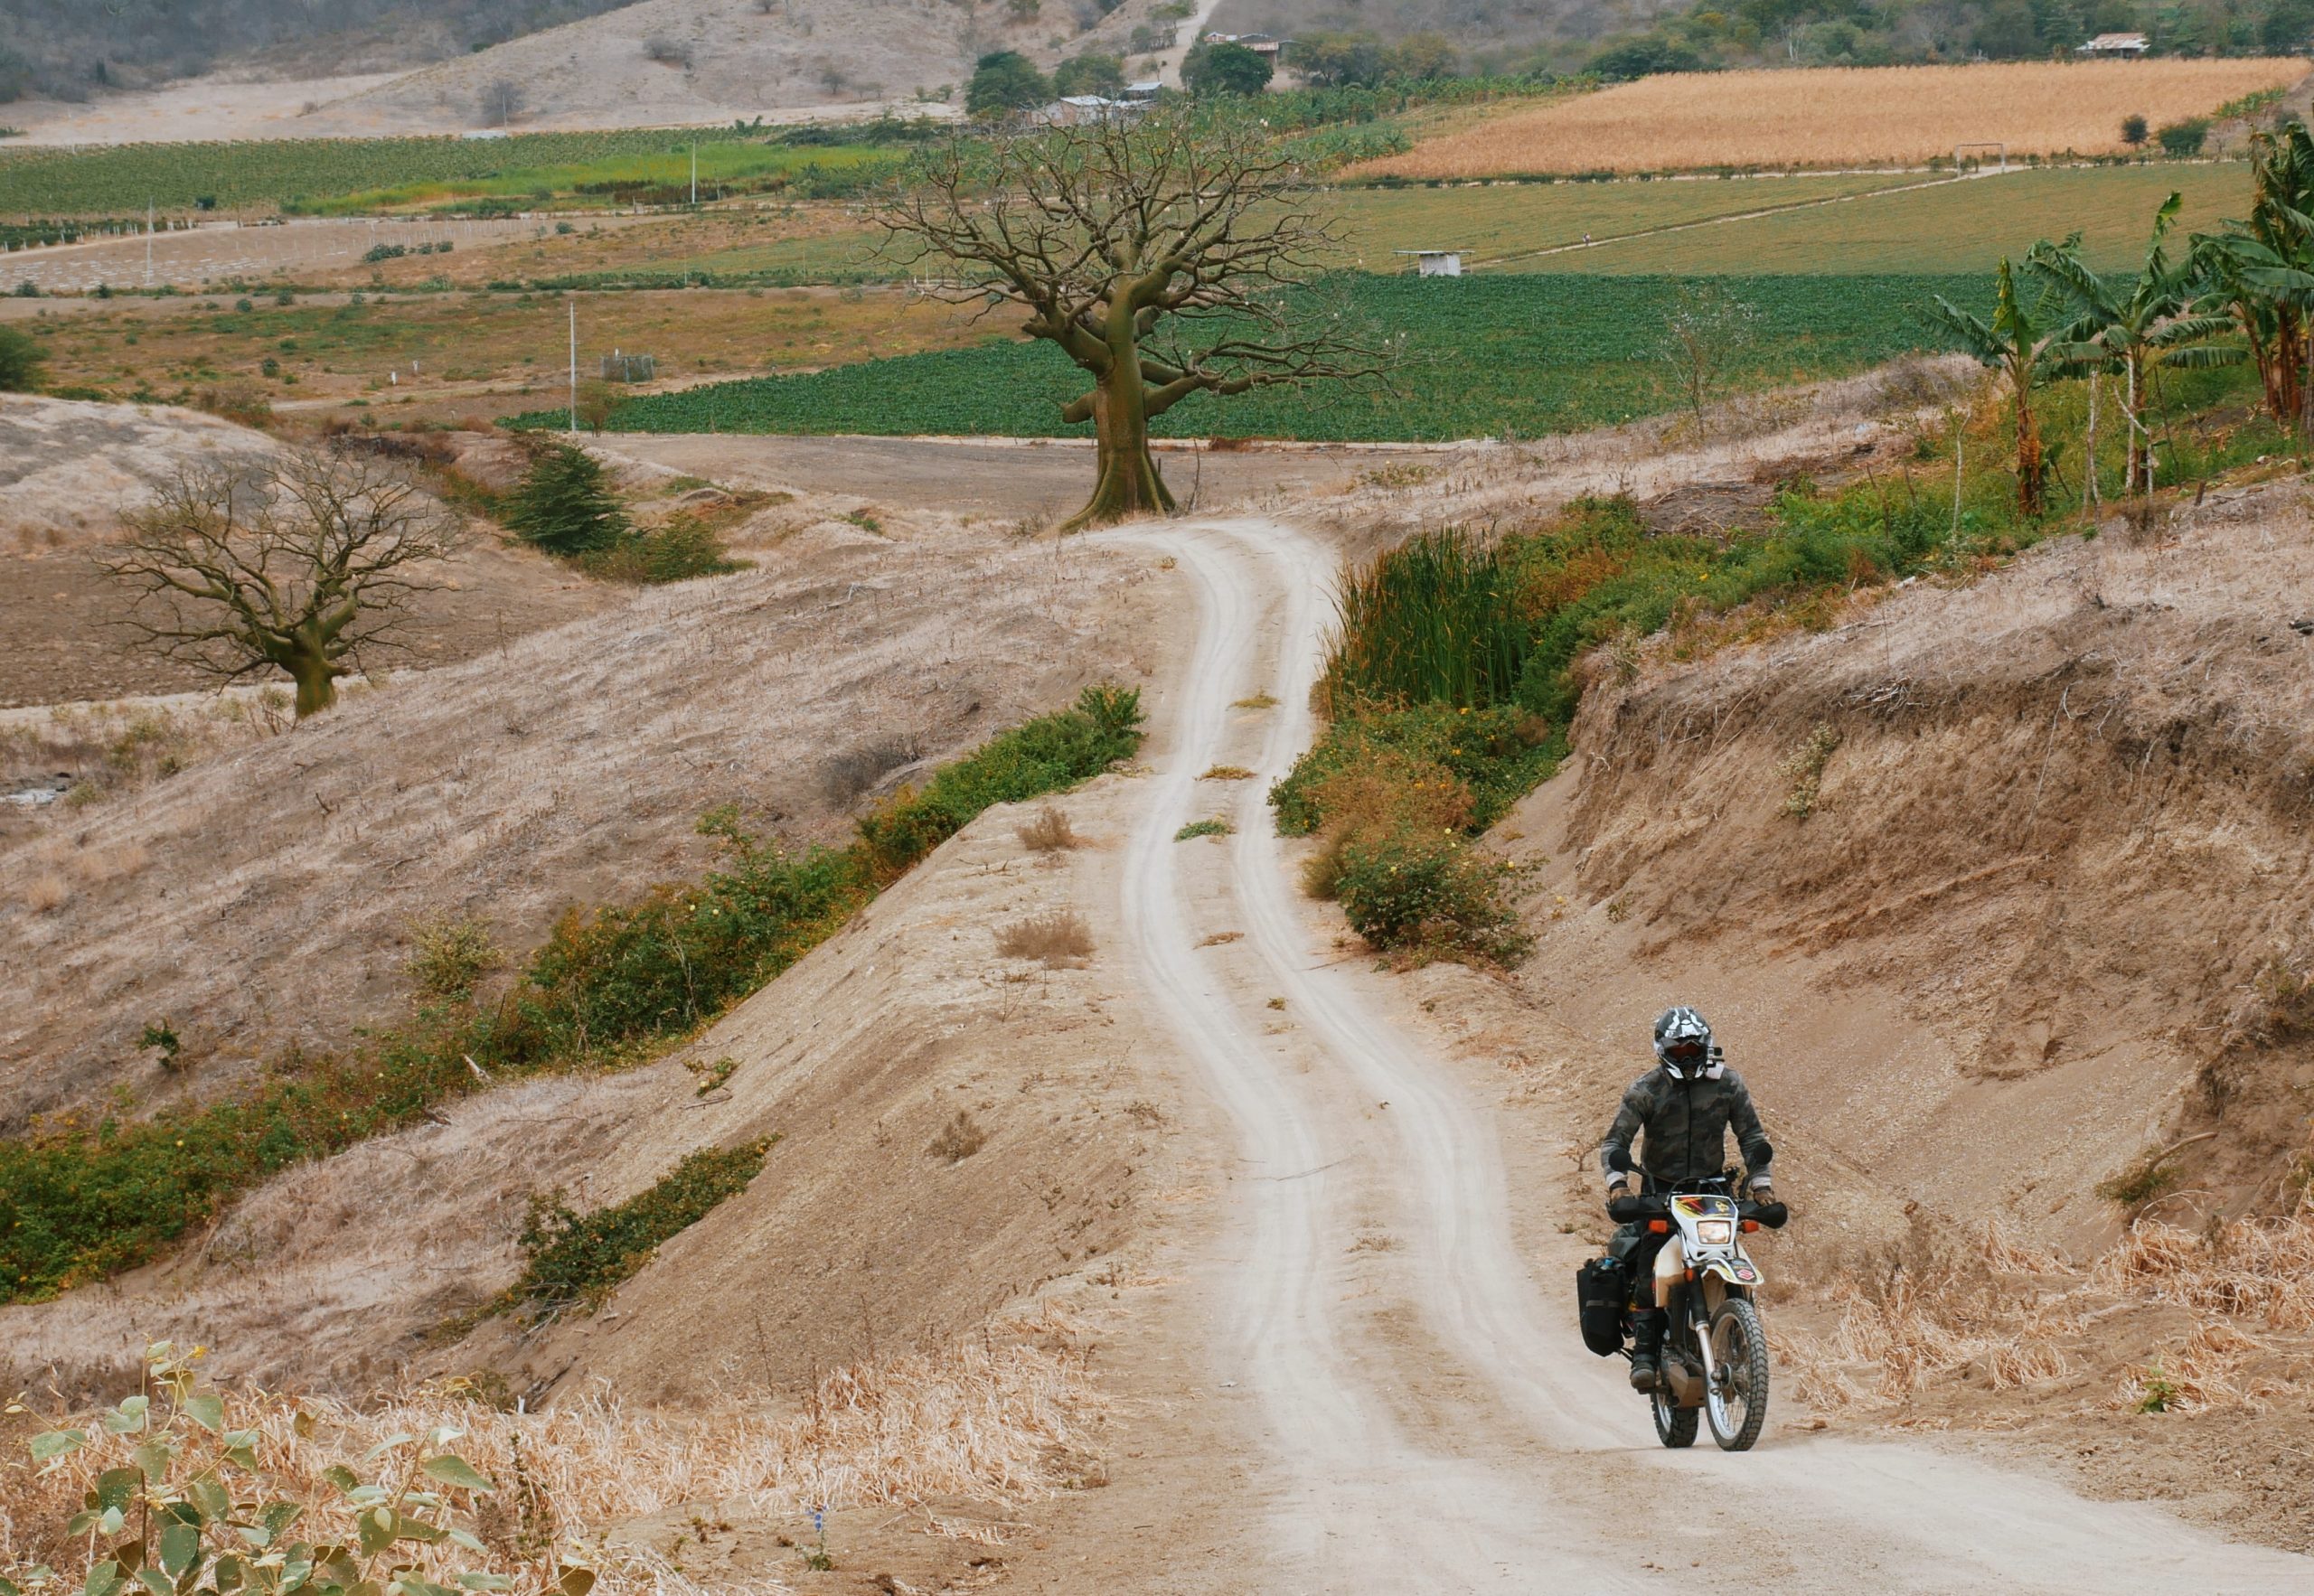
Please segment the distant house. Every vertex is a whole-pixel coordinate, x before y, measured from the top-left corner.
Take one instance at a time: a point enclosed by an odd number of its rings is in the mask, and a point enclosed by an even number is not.
[[[1395,254],[1416,257],[1417,274],[1421,277],[1459,277],[1463,274],[1461,252],[1453,250],[1396,250]]]
[[[1204,35],[1205,42],[1210,43],[1234,43],[1268,59],[1275,64],[1280,53],[1282,42],[1266,33],[1256,33],[1230,34],[1215,32]]]
[[[2097,35],[2076,48],[2075,53],[2094,57],[2115,57],[2134,58],[2145,55],[2149,51],[2149,40],[2146,34],[2139,33],[2108,33]]]
[[[1030,120],[1041,126],[1073,126],[1135,120],[1147,108],[1148,102],[1125,99],[1113,99],[1095,94],[1063,97],[1030,114]]]
[[[1161,80],[1150,80],[1126,84],[1116,98],[1119,104],[1144,106],[1154,103],[1164,88]]]

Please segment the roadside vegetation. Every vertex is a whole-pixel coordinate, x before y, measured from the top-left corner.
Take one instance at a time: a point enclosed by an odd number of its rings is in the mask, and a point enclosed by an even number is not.
[[[71,1114],[43,1122],[27,1138],[0,1143],[0,1300],[38,1300],[152,1259],[230,1200],[283,1168],[414,1123],[440,1102],[523,1075],[627,1066],[660,1055],[785,971],[900,875],[988,806],[1062,791],[1132,756],[1141,739],[1138,696],[1126,689],[1090,688],[1072,709],[1030,720],[864,814],[848,847],[791,850],[750,831],[734,811],[716,811],[701,826],[722,846],[722,863],[697,880],[667,883],[631,902],[570,908],[503,990],[421,998],[407,1020],[338,1057],[288,1054],[271,1062],[264,1084],[245,1098],[165,1111],[148,1120]]]

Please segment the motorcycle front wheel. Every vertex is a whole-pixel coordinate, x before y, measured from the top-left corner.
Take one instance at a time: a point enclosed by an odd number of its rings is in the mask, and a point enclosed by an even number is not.
[[[1769,1362],[1764,1328],[1754,1304],[1742,1297],[1726,1300],[1713,1317],[1710,1331],[1714,1378],[1707,1383],[1704,1408],[1716,1443],[1726,1451],[1743,1451],[1752,1448],[1764,1426],[1769,1394]]]
[[[1660,1385],[1651,1397],[1656,1432],[1662,1445],[1675,1449],[1690,1447],[1697,1438],[1699,1414],[1697,1409],[1677,1407],[1667,1387]]]

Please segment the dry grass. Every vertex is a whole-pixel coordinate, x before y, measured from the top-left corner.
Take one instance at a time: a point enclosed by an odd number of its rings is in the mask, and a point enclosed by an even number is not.
[[[1206,781],[1233,782],[1252,779],[1256,773],[1247,767],[1231,765],[1215,765],[1203,773],[1199,779]]]
[[[540,1554],[575,1545],[608,1595],[704,1591],[667,1559],[616,1533],[622,1524],[701,1504],[793,1526],[814,1508],[898,1507],[960,1497],[1018,1505],[1080,1484],[1092,1463],[1091,1428],[1108,1406],[1090,1377],[1086,1352],[1072,1325],[1051,1308],[942,1351],[892,1357],[825,1375],[796,1403],[738,1396],[678,1413],[630,1409],[603,1388],[545,1413],[518,1415],[482,1404],[463,1383],[418,1387],[361,1408],[320,1399],[263,1395],[232,1404],[235,1419],[260,1431],[259,1460],[287,1497],[321,1504],[337,1498],[321,1474],[386,1440],[447,1424],[465,1431],[454,1448],[503,1487],[475,1521],[489,1549],[488,1565],[531,1596],[549,1591]],[[0,1472],[0,1568],[44,1559],[78,1588],[89,1559],[89,1541],[61,1533],[100,1469],[122,1465],[137,1437],[102,1437],[46,1476],[29,1467],[19,1433],[8,1434]],[[786,1589],[776,1577],[751,1582],[718,1575],[710,1588],[720,1593]],[[527,1512],[514,1510],[515,1446],[519,1445]]]
[[[1066,813],[1054,805],[1046,803],[1032,819],[1016,827],[1016,833],[1024,847],[1034,852],[1050,853],[1077,848],[1081,841]]]
[[[2114,1400],[2122,1405],[2157,1411],[2261,1406],[2281,1388],[2254,1366],[2278,1350],[2270,1338],[2314,1331],[2314,1204],[2285,1218],[2238,1221],[2197,1233],[2161,1223],[2140,1223],[2085,1273],[2052,1256],[2014,1245],[1995,1226],[1985,1233],[1973,1258],[1948,1259],[1937,1267],[1847,1272],[1830,1285],[1842,1308],[1839,1328],[1828,1338],[1789,1335],[1781,1345],[1801,1400],[1820,1407],[1902,1405],[1940,1381],[1962,1378],[1996,1392],[2045,1384],[2100,1362],[2097,1326],[2138,1319],[2157,1303],[2183,1309],[2197,1321],[2193,1330],[2149,1362],[2118,1370]]]
[[[2010,155],[2120,153],[2122,118],[2140,113],[2156,126],[2209,112],[2226,100],[2295,82],[2307,72],[2305,61],[2280,59],[2180,60],[2123,62],[2029,62],[1658,75],[1600,92],[1521,109],[1354,170],[1354,174],[1444,179],[1607,171],[1641,172],[1724,167],[1816,166],[1952,157],[1957,144],[2003,140]]]
[[[1038,960],[1051,969],[1074,964],[1089,958],[1096,947],[1089,925],[1083,915],[1072,910],[1062,910],[1021,921],[996,932],[997,951],[1005,957]]]
[[[32,879],[23,890],[22,900],[26,908],[35,914],[55,913],[69,903],[72,895],[71,885],[61,873],[51,871]]]
[[[960,1109],[927,1147],[928,1152],[952,1164],[960,1162],[974,1154],[985,1146],[988,1139],[987,1132],[973,1118],[968,1111]]]

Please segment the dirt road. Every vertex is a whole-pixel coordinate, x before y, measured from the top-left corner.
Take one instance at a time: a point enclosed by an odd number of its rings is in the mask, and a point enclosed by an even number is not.
[[[1186,678],[1160,705],[1155,765],[1129,839],[1120,906],[1134,969],[1237,1135],[1235,1170],[1203,1263],[1210,1388],[1232,1398],[1257,1455],[1233,1459],[1255,1500],[1233,1499],[1237,1579],[1211,1588],[1309,1591],[1656,1589],[1671,1570],[1687,1588],[1752,1591],[2244,1591],[2309,1588],[2314,1562],[2221,1541],[2149,1506],[2091,1502],[2052,1482],[1922,1443],[1839,1440],[1800,1428],[1786,1399],[1754,1454],[1662,1450],[1616,1362],[1590,1357],[1576,1336],[1562,1258],[1529,1260],[1515,1245],[1503,1155],[1485,1107],[1392,1019],[1388,981],[1332,946],[1322,915],[1296,893],[1263,796],[1312,736],[1309,689],[1318,667],[1331,557],[1287,526],[1253,520],[1114,533],[1175,558],[1198,592],[1198,641]],[[1215,812],[1202,772],[1219,763],[1251,766],[1259,779],[1228,786],[1227,847],[1174,841],[1182,823]],[[1155,1566],[1132,1589],[1172,1590],[1179,1570]]]

